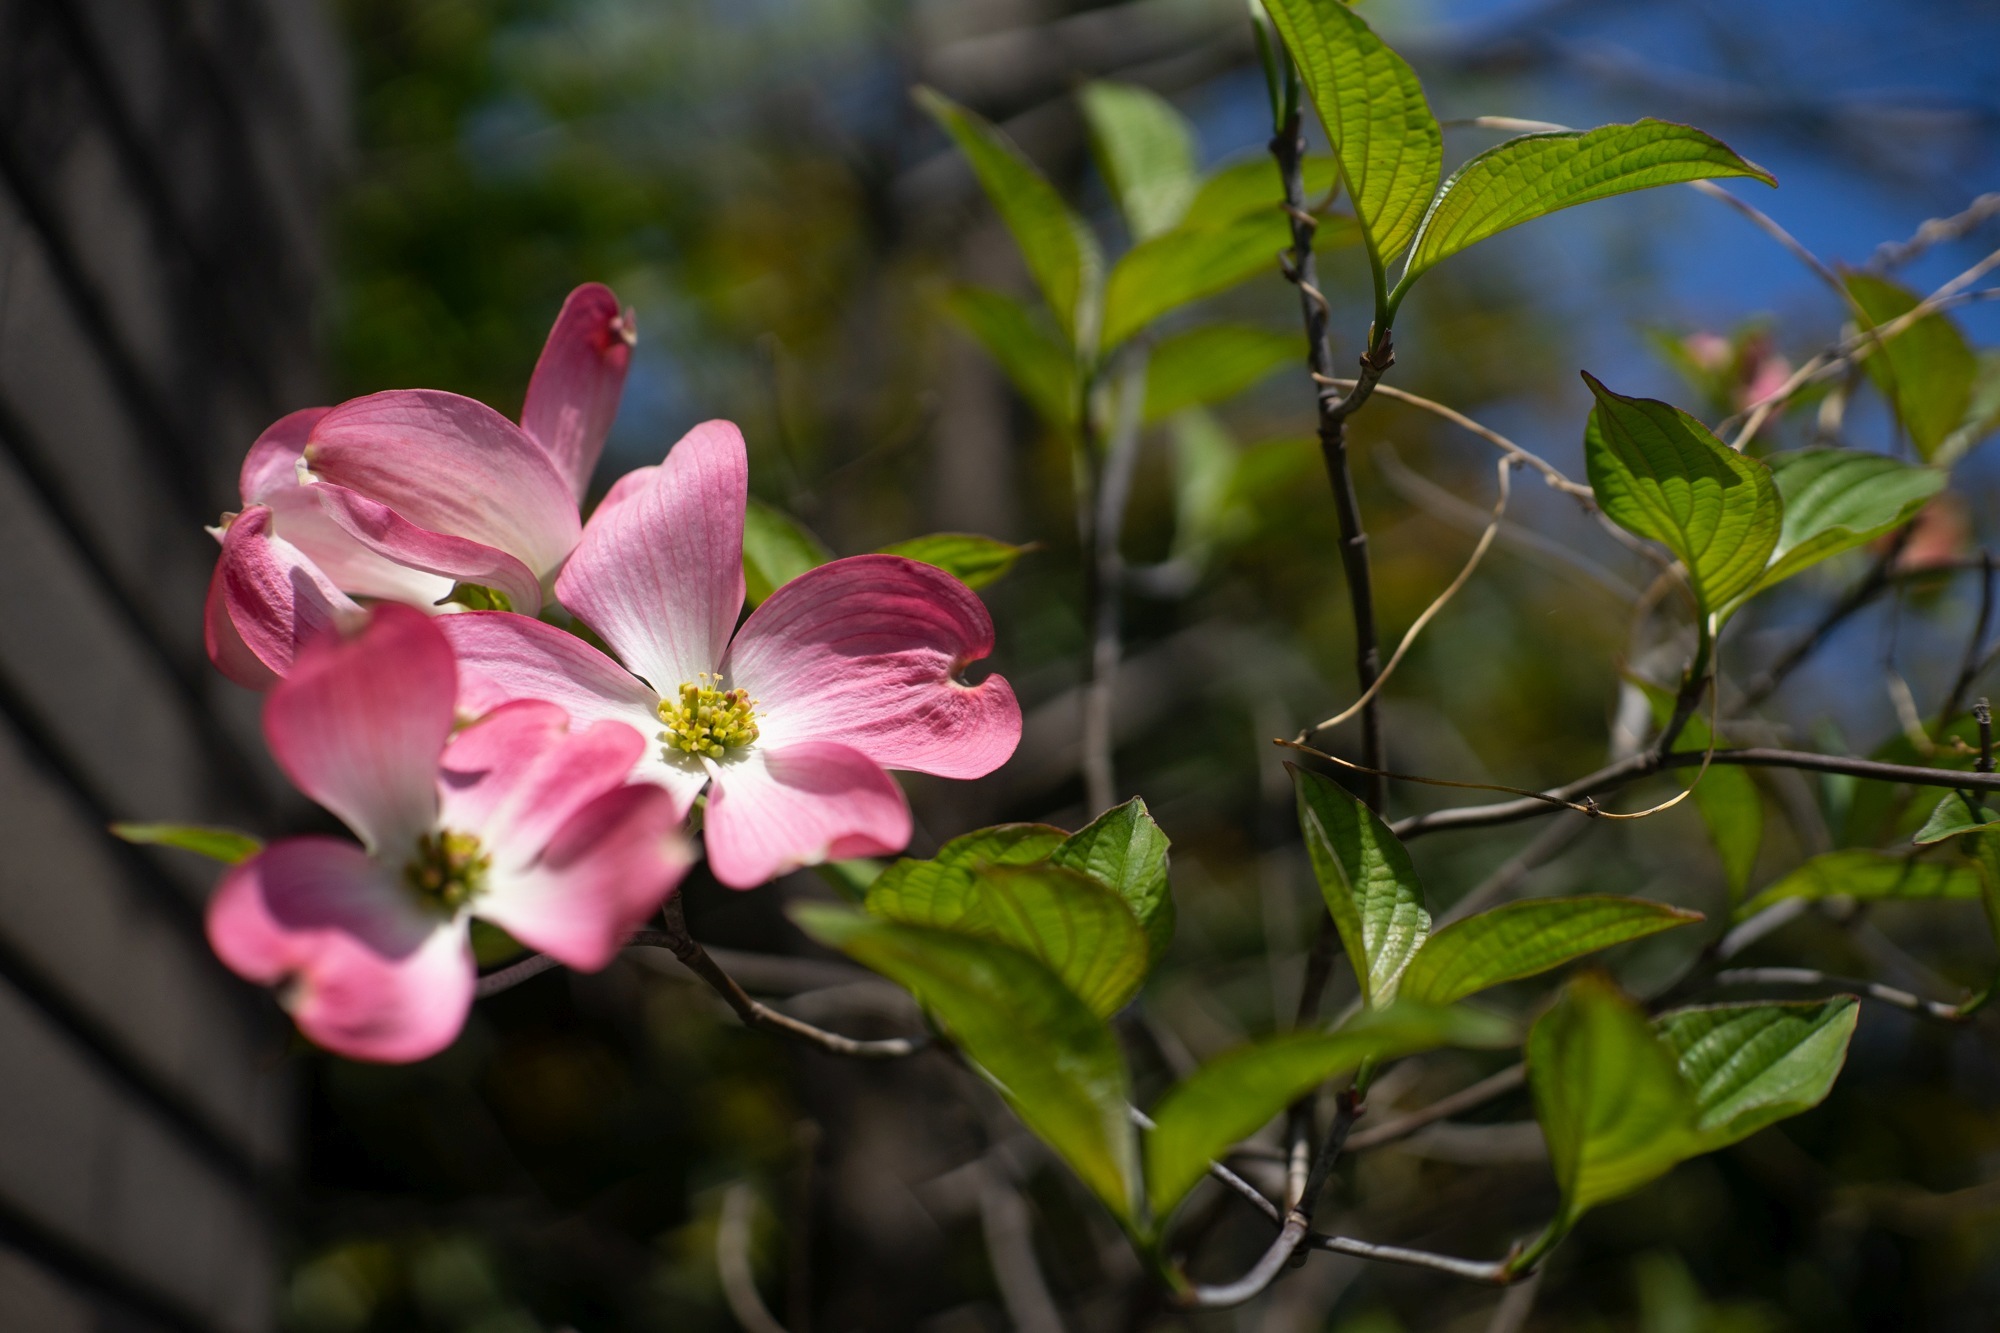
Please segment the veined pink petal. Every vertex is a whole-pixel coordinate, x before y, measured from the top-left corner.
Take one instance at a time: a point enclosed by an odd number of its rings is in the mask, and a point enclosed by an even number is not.
[[[597,511],[556,584],[557,598],[608,642],[628,667],[663,693],[719,667],[744,598],[742,543],[747,491],[747,457],[740,432],[729,422],[712,421],[694,428],[674,446],[648,484],[637,484]]]
[[[243,505],[272,504],[274,496],[298,488],[297,464],[304,451],[311,430],[331,409],[322,406],[293,411],[263,430],[248,452],[239,472],[239,488]]]
[[[684,816],[709,777],[697,762],[677,753],[668,758],[656,737],[661,728],[656,693],[610,658],[575,636],[531,617],[499,612],[467,612],[440,617],[437,622],[456,652],[460,675],[460,707],[477,715],[518,700],[541,700],[560,706],[576,728],[600,720],[618,721],[636,729],[645,741],[644,754],[631,776],[665,787],[673,796],[678,811]]]
[[[655,785],[633,784],[602,794],[569,817],[533,864],[503,872],[496,866],[489,890],[474,902],[473,911],[499,925],[523,943],[582,971],[599,970],[613,958],[627,937],[653,913],[678,884],[693,858],[671,795]]]
[[[551,702],[523,700],[501,706],[453,736],[440,759],[441,827],[477,835],[500,869],[523,867],[536,859],[559,827],[594,798],[621,786],[646,747],[640,732],[622,722],[605,720],[579,725],[573,733],[567,712]]]
[[[637,331],[630,313],[622,312],[614,294],[602,284],[590,283],[577,287],[568,297],[551,330],[528,387],[521,417],[522,429],[543,447],[579,501],[583,497],[616,414]]]
[[[387,603],[377,606],[358,633],[327,633],[304,645],[287,677],[270,692],[263,717],[266,737],[274,757],[299,789],[340,817],[371,850],[393,861],[408,855],[419,835],[432,829],[438,809],[437,765],[454,720],[456,672],[451,648],[432,620],[412,608]]]
[[[575,545],[581,533],[576,500],[554,462],[522,430],[481,403],[457,395],[427,390],[398,390],[371,395],[336,406],[313,427],[305,456],[315,476],[387,507],[407,525],[507,553],[546,585]],[[405,552],[376,544],[365,531],[355,535],[392,558],[405,560]],[[456,570],[433,568],[432,572],[456,575]],[[429,569],[420,559],[404,561]]]
[[[813,740],[772,750],[756,745],[712,767],[714,779],[705,815],[705,839],[711,868],[721,883],[747,889],[794,869],[826,860],[896,853],[907,845],[912,827],[910,810],[899,786],[881,767],[858,751],[839,744]]]
[[[385,1062],[418,1061],[448,1046],[462,1027],[473,996],[475,971],[465,924],[425,911],[393,874],[352,844],[325,837],[302,837],[276,842],[225,875],[207,910],[207,936],[228,967],[255,983],[286,986],[282,999],[302,1031],[319,1045],[352,1058]]]
[[[958,672],[993,649],[993,622],[977,595],[940,569],[895,555],[865,555],[829,562],[785,584],[752,613],[732,644],[725,675],[754,699],[762,744],[781,746],[804,740],[829,740],[853,747],[882,766],[971,779],[989,773],[1011,757],[1021,734],[1021,711],[1008,682],[995,675],[972,687],[958,681]]]
[[[309,487],[325,512],[347,535],[384,559],[448,579],[479,584],[505,593],[511,605],[535,612],[543,602],[542,582],[531,568],[503,550],[459,537],[438,533],[409,522],[392,507],[345,487],[319,480]]]
[[[227,677],[251,689],[266,689],[289,672],[302,643],[330,628],[341,615],[359,615],[362,610],[294,546],[273,532],[271,509],[257,504],[237,515],[222,537],[222,549],[208,592],[205,610],[205,643],[212,661]]]

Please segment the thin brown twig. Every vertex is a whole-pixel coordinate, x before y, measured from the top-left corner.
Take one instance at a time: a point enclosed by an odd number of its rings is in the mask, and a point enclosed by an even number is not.
[[[1811,969],[1788,967],[1758,967],[1724,970],[1711,979],[1715,985],[1774,987],[1796,986],[1852,992],[1905,1011],[1949,1022],[1964,1022],[1968,1017],[1961,1003],[1955,1004],[1927,999],[1901,989],[1866,980],[1829,974]]]
[[[1461,1090],[1395,1119],[1351,1135],[1347,1145],[1349,1151],[1364,1151],[1402,1140],[1440,1121],[1490,1102],[1523,1086],[1525,1082],[1525,1065],[1516,1063]]]
[[[1960,239],[2000,214],[2000,193],[1986,193],[1977,197],[1961,212],[1945,217],[1929,219],[1919,226],[1908,241],[1887,242],[1877,247],[1866,267],[1872,271],[1883,272],[1909,263],[1935,246]]]

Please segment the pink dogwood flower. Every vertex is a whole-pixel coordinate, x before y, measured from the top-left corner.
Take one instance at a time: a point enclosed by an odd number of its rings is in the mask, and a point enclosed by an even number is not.
[[[224,547],[209,593],[205,631],[211,658],[232,680],[261,690],[285,674],[300,645],[364,597],[435,608],[461,583],[491,588],[520,610],[538,611],[555,574],[580,535],[579,504],[614,418],[630,360],[634,324],[608,288],[590,283],[573,291],[555,322],[530,382],[519,427],[474,400],[430,390],[397,390],[292,413],[263,432],[246,457],[238,482],[244,507],[216,532]]]
[[[998,675],[968,686],[958,674],[993,648],[992,622],[978,596],[940,569],[898,556],[867,555],[829,562],[782,586],[735,629],[745,594],[742,547],[748,462],[742,437],[732,424],[714,420],[690,431],[659,466],[628,473],[604,499],[555,585],[558,599],[612,647],[618,661],[554,626],[520,615],[471,611],[440,622],[459,654],[465,698],[477,709],[520,699],[547,699],[581,719],[612,718],[646,730],[651,742],[634,775],[662,786],[685,812],[708,789],[704,831],[710,866],[722,883],[745,888],[818,860],[895,852],[907,845],[912,825],[906,798],[886,768],[973,779],[1005,763],[1018,742],[1022,717],[1011,687]]]
[[[282,987],[282,999],[302,1031],[323,1047],[354,1058],[388,1062],[419,1060],[448,1046],[463,1026],[476,986],[469,919],[485,918],[528,945],[582,971],[605,967],[627,937],[674,889],[692,859],[671,797],[652,785],[627,781],[646,742],[632,727],[600,719],[577,727],[552,703],[523,702],[496,709],[454,735],[457,665],[437,622],[410,608],[384,603],[353,634],[331,633],[309,642],[268,697],[263,725],[273,754],[297,787],[340,817],[362,844],[317,835],[275,842],[228,873],[208,906],[207,935],[223,962],[250,981]]]

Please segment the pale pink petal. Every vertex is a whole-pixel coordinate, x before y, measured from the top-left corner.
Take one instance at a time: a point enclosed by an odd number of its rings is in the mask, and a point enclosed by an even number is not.
[[[315,476],[386,506],[408,525],[508,553],[546,585],[575,545],[581,530],[576,500],[554,462],[521,429],[481,403],[457,395],[428,390],[398,390],[369,395],[334,407],[312,430],[305,457]],[[403,552],[375,547],[400,560]]]
[[[310,431],[331,409],[322,406],[293,411],[268,427],[252,445],[240,469],[239,488],[243,505],[272,504],[274,496],[298,488],[297,465],[307,443]]]
[[[256,504],[235,517],[222,537],[222,550],[209,588],[205,610],[205,641],[211,659],[227,677],[254,690],[267,688],[289,672],[302,643],[330,628],[341,615],[360,615],[360,608],[329,581],[313,562],[273,531],[271,509]]]
[[[579,501],[586,490],[617,411],[635,340],[635,325],[629,312],[622,312],[614,294],[602,284],[592,283],[577,287],[567,299],[551,331],[527,389],[521,420],[523,430],[543,447]]]
[[[882,766],[971,779],[989,773],[1011,757],[1021,734],[1021,712],[1010,685],[997,675],[969,687],[957,678],[966,665],[989,654],[993,644],[992,620],[977,595],[938,568],[897,556],[865,555],[829,562],[783,585],[750,615],[731,648],[725,673],[731,685],[750,692],[763,744],[784,745],[803,740],[829,740],[853,747]]]
[[[721,883],[747,889],[793,869],[831,859],[893,854],[907,846],[912,826],[908,804],[899,786],[881,767],[858,751],[839,744],[811,741],[770,750],[759,744],[712,765],[713,781],[705,815],[705,835],[710,867]]]
[[[451,592],[455,579],[397,563],[370,549],[340,525],[322,505],[320,498],[336,489],[322,484],[302,485],[294,481],[288,490],[275,490],[268,498],[278,533],[312,560],[335,586],[352,596],[396,601],[435,611],[439,602]]]
[[[638,483],[596,513],[555,587],[558,599],[607,641],[629,668],[664,693],[720,665],[744,597],[742,543],[747,491],[747,457],[740,432],[729,422],[712,421],[696,427],[677,443],[647,485]]]
[[[286,679],[273,688],[265,705],[264,728],[272,754],[299,789],[340,817],[372,850],[393,861],[408,855],[418,836],[432,828],[438,809],[437,764],[454,722],[456,671],[451,648],[433,621],[414,609],[387,603],[375,607],[366,625],[353,633],[332,632],[305,644]]]
[[[561,707],[576,727],[600,720],[617,721],[637,729],[646,742],[644,755],[631,776],[662,786],[671,792],[683,816],[709,778],[698,762],[659,744],[658,695],[611,659],[576,636],[530,617],[498,612],[467,612],[439,618],[437,622],[456,652],[460,673],[460,709],[476,715],[517,700],[542,700]]]
[[[671,796],[657,786],[637,784],[606,792],[572,815],[532,865],[505,873],[496,868],[490,888],[473,903],[472,911],[500,926],[523,943],[579,970],[594,971],[606,965],[631,933],[653,913],[677,885],[693,858]]]
[[[320,836],[278,841],[225,875],[207,910],[207,934],[218,955],[233,971],[258,984],[284,986],[280,997],[304,1034],[323,1047],[356,1059],[398,1063],[422,1059],[447,1047],[461,1030],[473,996],[475,971],[465,924],[425,909],[394,875],[351,844]]]
[[[357,542],[390,562],[402,564],[451,581],[478,584],[506,594],[510,604],[532,613],[542,607],[543,582],[531,568],[503,550],[459,537],[435,532],[411,523],[389,505],[323,480],[310,486],[325,513]]]
[[[532,863],[560,827],[588,802],[622,785],[647,746],[638,731],[622,722],[606,720],[572,727],[566,711],[551,702],[524,700],[502,706],[453,736],[440,760],[441,826],[478,836],[501,869]]]

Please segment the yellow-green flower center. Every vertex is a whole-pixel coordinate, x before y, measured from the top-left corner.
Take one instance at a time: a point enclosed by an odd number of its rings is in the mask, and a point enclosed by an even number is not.
[[[700,672],[695,681],[681,684],[675,693],[662,699],[657,711],[665,726],[658,737],[669,749],[698,757],[721,759],[729,749],[746,745],[758,738],[753,703],[744,689],[720,690],[721,676]]]
[[[405,882],[419,897],[449,913],[454,913],[473,899],[483,890],[492,859],[475,835],[446,830],[424,834],[419,840],[416,853],[403,869]]]

